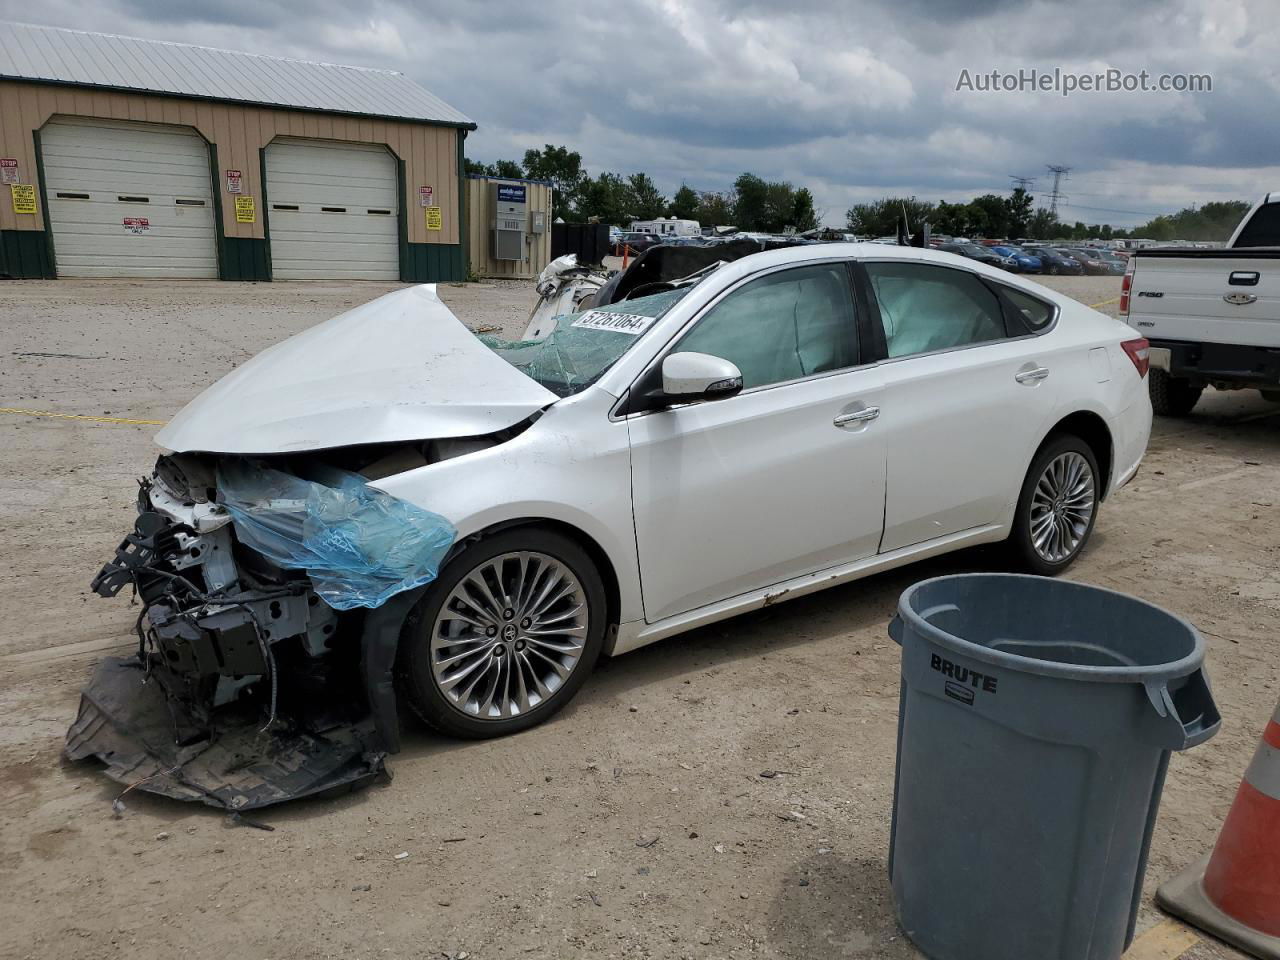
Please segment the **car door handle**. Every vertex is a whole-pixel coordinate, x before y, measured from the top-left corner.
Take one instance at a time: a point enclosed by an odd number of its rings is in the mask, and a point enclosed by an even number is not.
[[[869,422],[875,420],[880,415],[880,408],[875,406],[869,406],[860,410],[841,414],[834,418],[833,424],[838,427],[842,427],[854,423]]]
[[[1033,369],[1020,372],[1015,375],[1015,380],[1019,383],[1023,384],[1040,382],[1044,380],[1049,376],[1050,372],[1046,367],[1038,367]]]

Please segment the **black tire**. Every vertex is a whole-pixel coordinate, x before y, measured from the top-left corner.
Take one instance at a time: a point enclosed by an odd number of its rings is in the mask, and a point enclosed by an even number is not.
[[[516,528],[474,541],[452,557],[407,619],[401,637],[398,665],[399,684],[404,698],[422,721],[443,733],[465,739],[485,739],[513,734],[547,720],[571,700],[589,676],[600,653],[607,627],[608,610],[604,586],[598,569],[585,550],[572,539],[552,530],[532,526]],[[505,554],[524,551],[534,552],[551,558],[568,568],[580,583],[587,607],[587,631],[582,650],[567,679],[544,700],[521,715],[499,719],[482,719],[464,712],[449,699],[436,683],[432,667],[431,634],[444,603],[462,580],[486,563]]]
[[[1189,415],[1202,395],[1203,385],[1194,385],[1187,380],[1170,376],[1166,371],[1152,368],[1148,374],[1149,390],[1153,411],[1156,415],[1172,417],[1183,417]]]
[[[1095,526],[1105,479],[1101,477],[1093,451],[1084,440],[1074,434],[1060,433],[1050,437],[1040,448],[1027,471],[1019,496],[1012,530],[1007,542],[1008,550],[1015,565],[1022,570],[1042,576],[1053,576],[1068,568],[1077,558],[1087,545]],[[1082,456],[1091,473],[1093,484],[1093,503],[1087,526],[1080,537],[1078,545],[1066,557],[1056,560],[1046,559],[1036,548],[1032,535],[1032,507],[1036,487],[1049,465],[1060,456],[1072,453]]]
[[[1055,264],[1051,264],[1048,270],[1048,273],[1055,276],[1059,274],[1059,267]]]

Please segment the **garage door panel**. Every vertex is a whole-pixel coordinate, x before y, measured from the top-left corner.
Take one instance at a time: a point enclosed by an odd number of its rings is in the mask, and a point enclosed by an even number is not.
[[[383,147],[327,141],[276,140],[266,150],[266,192],[268,200],[273,276],[278,279],[369,279],[394,280],[399,278],[399,175],[394,157]]]
[[[58,117],[41,130],[42,162],[57,271],[60,276],[163,278],[213,278],[217,276],[216,235],[208,147],[190,128]]]

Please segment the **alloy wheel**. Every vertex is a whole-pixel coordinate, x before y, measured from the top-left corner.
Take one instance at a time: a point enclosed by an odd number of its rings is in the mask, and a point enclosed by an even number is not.
[[[1050,460],[1037,481],[1030,503],[1030,534],[1033,548],[1042,559],[1051,563],[1061,563],[1074,555],[1087,535],[1096,505],[1096,486],[1092,468],[1084,456],[1074,451],[1066,451]]]
[[[579,665],[590,627],[587,597],[579,579],[567,565],[547,554],[529,551],[504,553],[478,564],[458,582],[440,608],[429,637],[432,678],[448,703],[462,713],[479,720],[502,720],[523,716],[552,698]]]

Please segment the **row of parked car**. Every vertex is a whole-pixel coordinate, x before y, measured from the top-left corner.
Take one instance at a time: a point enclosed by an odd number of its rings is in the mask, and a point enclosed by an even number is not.
[[[1005,243],[951,240],[932,244],[935,248],[1017,273],[1064,275],[1121,275],[1125,272],[1126,258],[1111,250],[1089,247],[1053,246],[1047,244],[1019,245]],[[633,256],[659,244],[670,246],[681,245],[704,246],[746,237],[765,240],[765,235],[741,233],[723,236],[661,236],[650,233],[620,231],[611,238],[619,253],[624,245]],[[820,241],[789,237],[787,242],[794,243]]]
[[[937,249],[956,254],[1016,273],[1042,273],[1056,275],[1121,275],[1125,272],[1126,260],[1115,252],[1103,249],[1040,245],[1021,246],[1006,244],[987,245],[974,242],[952,241],[936,244]]]

